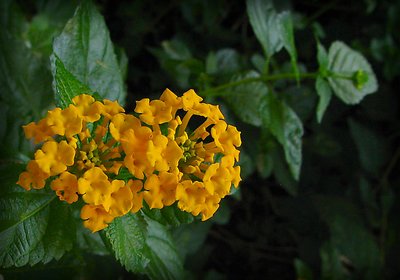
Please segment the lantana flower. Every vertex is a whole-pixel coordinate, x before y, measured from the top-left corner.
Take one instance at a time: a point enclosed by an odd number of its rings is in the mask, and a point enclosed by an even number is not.
[[[176,204],[180,210],[201,216],[202,220],[207,220],[217,211],[220,201],[230,193],[232,186],[237,188],[240,182],[239,149],[241,143],[240,134],[234,126],[227,124],[218,106],[205,103],[192,89],[186,92],[180,98],[167,88],[158,100],[143,99],[137,102],[134,110],[136,115],[127,114],[117,101],[104,100],[100,102],[86,93],[75,97],[66,109],[56,108],[48,112],[45,118],[36,123],[32,122],[24,127],[25,135],[39,145],[33,160],[28,163],[27,170],[21,173],[17,183],[27,190],[44,188],[48,184],[61,201],[71,204],[81,199],[85,203],[81,210],[81,216],[84,226],[95,232],[103,229],[116,218],[131,212],[136,213],[146,204],[151,208],[159,209]],[[202,123],[194,125],[191,120],[201,118]],[[129,175],[120,177],[121,172]]]

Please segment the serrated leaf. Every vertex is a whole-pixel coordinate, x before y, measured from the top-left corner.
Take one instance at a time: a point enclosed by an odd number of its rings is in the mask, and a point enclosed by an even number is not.
[[[328,57],[329,61],[328,70],[334,74],[328,78],[330,84],[334,93],[344,102],[347,104],[358,104],[366,95],[374,93],[378,88],[377,80],[373,71],[369,63],[362,54],[352,49],[342,42],[336,41],[331,46],[329,50]],[[363,77],[367,76],[367,81],[356,85],[353,78],[357,73],[359,71],[365,75]],[[349,78],[335,77],[335,74],[348,77]]]
[[[142,208],[142,212],[148,217],[164,225],[178,226],[184,224],[190,223],[194,221],[194,218],[192,214],[184,211],[182,211],[178,208],[176,204],[165,207],[161,209],[151,209],[146,205]]]
[[[253,82],[236,86],[229,89],[229,94],[223,95],[225,100],[229,106],[233,111],[243,122],[256,126],[261,126],[262,123],[259,111],[256,106],[261,103],[260,102],[267,94],[268,90],[267,86],[261,82]],[[232,81],[239,81],[243,79],[260,77],[259,73],[255,71],[250,71],[243,75],[236,76]]]
[[[284,11],[278,15],[280,32],[281,38],[283,45],[283,46],[289,54],[290,55],[292,67],[297,81],[299,82],[299,70],[297,64],[297,52],[295,44],[293,27],[293,23],[291,13],[288,11]]]
[[[257,38],[261,44],[265,53],[266,57],[269,58],[275,53],[279,51],[283,47],[282,42],[280,34],[279,25],[279,19],[277,14],[273,6],[272,1],[254,0],[249,0],[246,2],[247,6],[247,13],[249,17],[250,22],[254,32]]]
[[[183,266],[171,237],[166,227],[155,221],[139,213],[135,214],[128,214],[122,217],[115,219],[105,230],[114,251],[117,259],[125,266],[127,270],[138,273],[144,273],[152,279],[183,279]]]
[[[283,147],[285,154],[285,158],[289,166],[290,171],[293,177],[297,180],[299,179],[300,170],[302,158],[302,144],[303,126],[301,121],[295,113],[285,102],[280,100],[271,93],[262,99],[259,107],[263,128],[268,130],[278,141]]]
[[[14,192],[0,198],[0,224],[2,225],[0,235],[0,266],[5,267],[31,265],[37,264],[38,262],[47,263],[53,259],[59,260],[64,253],[72,248],[74,236],[74,228],[71,215],[70,210],[65,204],[55,199],[55,196],[42,193],[28,193]]]
[[[110,241],[116,257],[127,270],[138,273],[144,273],[144,268],[149,264],[149,259],[144,250],[146,245],[145,244],[147,225],[143,217],[139,214],[134,215],[132,214],[128,214],[118,218],[114,219],[112,223],[105,229],[106,235]]]
[[[67,70],[81,82],[93,90],[98,92],[101,97],[113,100],[117,100],[123,105],[126,94],[121,72],[108,31],[103,18],[91,2],[88,0],[82,2],[75,12],[74,16],[67,23],[62,33],[54,40],[53,47],[53,52],[62,62]]]
[[[58,200],[56,196],[44,193],[43,191],[34,190],[27,192],[21,187],[15,184],[18,178],[19,173],[26,168],[24,164],[13,164],[0,165],[0,176],[2,179],[0,190],[0,267],[23,266],[28,264],[33,265],[39,263],[47,263],[54,259],[59,260],[66,251],[70,250],[74,241],[75,233],[75,228],[69,205]]]
[[[315,85],[316,90],[319,97],[319,101],[317,107],[316,113],[318,122],[321,123],[324,114],[330,102],[332,95],[332,91],[330,87],[328,82],[323,78],[319,75],[316,80]]]
[[[62,61],[58,57],[54,52],[51,58],[51,66],[53,74],[54,79],[53,84],[55,93],[55,97],[56,105],[62,108],[66,108],[72,101],[73,97],[84,93],[91,94],[92,92],[88,86],[82,83],[72,74],[66,69]]]

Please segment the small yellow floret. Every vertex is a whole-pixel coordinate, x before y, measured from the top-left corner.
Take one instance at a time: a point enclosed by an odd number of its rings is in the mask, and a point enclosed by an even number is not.
[[[146,202],[150,208],[162,208],[166,206],[172,205],[175,201],[175,191],[178,184],[178,177],[172,173],[166,172],[160,172],[160,175],[153,174],[147,178],[144,187],[146,191],[144,191],[144,198]]]
[[[64,140],[59,143],[52,141],[48,141],[43,144],[42,149],[37,150],[35,154],[35,159],[38,165],[43,172],[51,175],[52,176],[57,175],[61,173],[67,169],[67,166],[70,166],[74,164],[75,149],[69,145],[65,140]]]
[[[102,206],[96,205],[86,205],[82,207],[80,216],[84,221],[83,223],[86,228],[90,229],[93,233],[103,229],[107,227],[110,222],[115,218],[107,212]]]
[[[67,171],[61,174],[60,177],[53,180],[51,184],[51,188],[55,191],[60,200],[66,201],[66,202],[70,204],[75,202],[79,199],[77,194],[78,190],[78,184],[77,177],[73,174],[72,174]]]
[[[45,180],[50,176],[49,174],[42,171],[35,160],[30,160],[27,166],[27,171],[22,172],[19,177],[19,179],[17,183],[18,184],[24,188],[25,189],[30,191],[31,187],[35,189],[42,189],[45,185]]]

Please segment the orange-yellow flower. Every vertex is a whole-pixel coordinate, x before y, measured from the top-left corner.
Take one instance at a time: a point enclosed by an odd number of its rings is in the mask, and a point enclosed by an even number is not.
[[[160,124],[170,121],[172,118],[172,113],[171,115],[172,108],[162,101],[158,100],[149,101],[148,97],[136,102],[135,112],[140,113],[140,119],[144,122],[149,125]]]
[[[60,200],[61,200],[65,201],[70,204],[76,202],[78,199],[78,184],[77,177],[73,174],[67,171],[65,171],[59,177],[52,181],[51,186],[51,187],[56,193]]]
[[[83,223],[86,228],[90,229],[93,233],[103,229],[107,227],[110,222],[115,218],[107,212],[101,205],[95,205],[87,204],[82,207],[80,216],[84,221]]]
[[[78,179],[78,191],[82,196],[83,200],[87,203],[96,205],[100,205],[106,202],[109,198],[112,190],[110,181],[108,180],[108,176],[98,167],[93,167],[84,173],[82,177]],[[108,207],[104,210],[109,211],[109,204]]]
[[[152,166],[151,166],[147,157],[147,153],[149,144],[153,136],[153,134],[150,128],[142,126],[135,130],[131,129],[125,132],[123,137],[120,141],[123,149],[125,153],[124,163],[132,175],[139,179],[143,179],[145,172],[151,174],[153,171]]]
[[[123,180],[112,180],[110,188],[110,196],[106,198],[103,204],[104,208],[113,216],[115,217],[124,215],[129,212],[132,207],[133,203],[133,197],[131,189],[127,186]]]
[[[22,172],[19,177],[19,179],[17,183],[18,184],[27,190],[31,190],[31,187],[35,189],[40,189],[44,188],[45,184],[45,180],[50,176],[49,174],[42,171],[35,160],[30,160],[27,166],[27,171]]]
[[[103,110],[104,105],[100,102],[95,100],[92,96],[86,94],[82,94],[82,95],[75,96],[72,100],[73,104],[75,105],[74,108],[76,108],[77,113],[81,118],[87,122],[94,122],[100,119],[100,114]]]
[[[57,175],[61,173],[67,169],[67,166],[70,166],[74,164],[75,149],[69,145],[65,140],[64,140],[59,143],[52,141],[48,141],[43,144],[42,148],[36,151],[35,156],[35,160],[40,169],[45,173],[47,173],[51,176]]]
[[[178,177],[172,173],[166,172],[160,172],[159,175],[153,174],[147,178],[144,187],[145,191],[144,192],[144,198],[146,202],[150,208],[162,208],[166,206],[172,205],[176,200],[175,195],[175,191],[178,184]]]
[[[211,129],[211,134],[217,147],[221,149],[224,154],[229,155],[233,155],[237,162],[239,159],[239,152],[236,148],[240,146],[241,144],[240,131],[239,133],[235,126],[227,125],[225,121],[219,120]]]

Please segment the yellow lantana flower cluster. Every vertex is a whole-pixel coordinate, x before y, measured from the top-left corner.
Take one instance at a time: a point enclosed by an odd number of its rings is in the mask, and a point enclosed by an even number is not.
[[[81,217],[84,221],[84,226],[95,232],[104,228],[115,218],[131,212],[138,212],[143,206],[143,200],[151,208],[161,208],[177,203],[178,208],[196,216],[201,214],[203,220],[209,219],[217,211],[221,199],[230,193],[232,185],[237,188],[240,181],[240,167],[236,165],[239,158],[240,134],[235,127],[227,124],[218,106],[202,103],[202,98],[192,90],[186,91],[181,98],[166,88],[159,100],[143,99],[137,102],[134,115],[125,113],[124,109],[115,101],[96,101],[92,96],[84,94],[74,97],[71,105],[64,109],[56,108],[48,112],[47,116],[37,123],[33,122],[23,127],[26,136],[41,146],[27,166],[27,170],[21,173],[17,183],[27,190],[44,188],[47,182],[60,199],[70,204],[78,201],[80,196],[85,203],[81,210]],[[194,129],[190,129],[189,123],[192,119],[194,123],[200,121]]]

